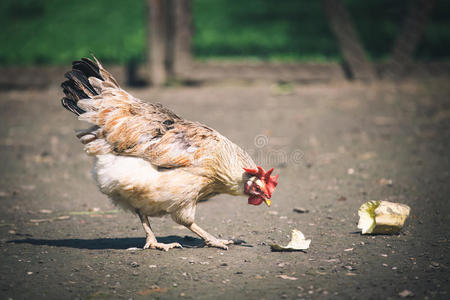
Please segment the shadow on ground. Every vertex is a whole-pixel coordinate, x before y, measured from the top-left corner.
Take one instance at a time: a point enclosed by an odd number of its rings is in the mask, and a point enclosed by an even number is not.
[[[109,249],[118,250],[123,250],[134,247],[143,247],[145,240],[144,238],[108,238],[86,239],[43,239],[25,238],[27,239],[15,240],[10,240],[6,243],[23,244],[29,244],[39,246],[45,245],[47,246],[64,247],[80,249],[99,250],[105,250]],[[204,246],[204,242],[200,239],[187,236],[183,238],[178,236],[172,236],[159,237],[157,241],[164,243],[172,243],[176,242],[187,248],[196,248]]]

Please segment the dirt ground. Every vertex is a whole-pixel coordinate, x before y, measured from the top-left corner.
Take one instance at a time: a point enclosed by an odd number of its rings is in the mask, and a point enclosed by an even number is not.
[[[199,204],[196,220],[204,229],[217,236],[245,240],[244,244],[231,246],[228,251],[204,247],[199,239],[167,218],[150,219],[159,240],[180,242],[185,247],[166,252],[128,248],[144,246],[144,233],[137,217],[114,207],[107,198],[98,191],[90,174],[92,160],[82,152],[82,146],[74,136],[74,129],[86,127],[59,105],[61,93],[56,86],[45,90],[0,91],[0,253],[0,299],[27,299],[142,299],[146,298],[169,299],[180,297],[188,299],[293,299],[302,298],[325,299],[395,299],[408,294],[418,299],[449,299],[449,222],[450,168],[449,157],[450,123],[450,88],[447,80],[427,80],[398,83],[386,82],[369,85],[341,83],[300,85],[275,85],[268,83],[230,83],[205,86],[130,90],[138,97],[167,105],[185,118],[206,123],[246,149],[265,168],[273,166],[280,175],[278,187],[272,198],[272,208],[248,205],[245,197],[220,196]],[[357,232],[357,210],[362,203],[371,199],[402,202],[411,206],[412,212],[401,234],[389,236],[364,236]],[[269,245],[274,242],[286,243],[293,228],[301,230],[312,242],[308,252],[272,253]],[[296,206],[310,211],[302,214],[293,211]]]

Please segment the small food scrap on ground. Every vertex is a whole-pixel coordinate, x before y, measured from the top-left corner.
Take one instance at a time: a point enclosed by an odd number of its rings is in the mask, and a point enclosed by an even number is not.
[[[358,212],[360,218],[358,224],[358,229],[361,229],[362,234],[393,234],[399,232],[403,227],[404,223],[410,212],[410,207],[404,204],[397,203],[386,201],[369,201],[361,206]]]
[[[106,211],[102,211],[98,208],[91,208],[87,211],[73,211],[68,213],[71,215],[94,215],[99,214],[97,215],[112,214],[116,214],[120,212],[120,210],[116,209]]]
[[[290,276],[283,274],[281,275],[276,275],[276,277],[283,279],[290,280],[294,281],[298,279],[298,278]]]
[[[136,293],[139,295],[143,296],[147,296],[154,293],[166,293],[168,292],[168,288],[161,288],[158,286],[155,285],[150,288],[145,289],[138,292]]]
[[[132,247],[125,249],[128,251],[135,251],[144,250],[142,248]]]
[[[291,233],[291,240],[286,246],[282,246],[278,244],[272,244],[271,247],[272,251],[303,251],[309,249],[310,244],[312,240],[306,240],[304,234],[300,231],[296,229],[293,229]]]
[[[347,200],[347,198],[343,196],[340,196],[337,200],[337,201],[342,202]]]
[[[382,185],[386,185],[392,187],[393,185],[393,180],[391,179],[382,178],[379,180],[379,184]]]
[[[29,222],[39,224],[39,223],[48,222],[60,221],[61,220],[66,220],[70,219],[70,216],[59,216],[57,217],[52,218],[38,219],[30,219]]]
[[[401,292],[397,294],[402,298],[414,297],[414,293],[411,291],[406,289]]]

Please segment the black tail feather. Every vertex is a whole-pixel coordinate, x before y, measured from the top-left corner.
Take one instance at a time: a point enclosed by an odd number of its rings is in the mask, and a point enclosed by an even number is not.
[[[81,90],[77,88],[74,82],[70,80],[69,80],[62,82],[61,86],[63,89],[64,94],[65,92],[66,97],[72,100],[76,103],[80,100],[89,98],[89,96]]]
[[[61,104],[62,102],[63,107],[75,114],[79,116],[81,114],[85,113],[85,111],[79,107],[77,105],[75,101],[71,99],[65,97],[61,99]]]
[[[93,96],[98,94],[89,82],[88,79],[84,73],[78,70],[74,69],[73,70],[66,73],[65,76],[70,81],[74,82],[74,85],[79,89],[90,96]]]
[[[99,68],[98,67],[95,63],[90,60],[86,58],[82,58],[82,60],[80,61],[75,61],[72,63],[72,67],[74,70],[78,70],[82,72],[87,78],[91,77],[95,77],[102,80],[102,78],[99,72]]]
[[[79,61],[74,61],[72,64],[72,71],[67,72],[64,76],[68,79],[61,84],[63,91],[66,96],[61,101],[63,107],[79,116],[86,111],[77,106],[77,102],[82,99],[90,98],[98,94],[89,82],[88,78],[93,77],[104,80],[100,74],[99,68],[97,64],[88,58],[83,58]]]

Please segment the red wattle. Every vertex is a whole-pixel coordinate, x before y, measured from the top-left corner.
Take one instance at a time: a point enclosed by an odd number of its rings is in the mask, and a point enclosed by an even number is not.
[[[263,198],[257,195],[251,195],[248,199],[248,204],[256,205],[260,205],[264,200]]]

